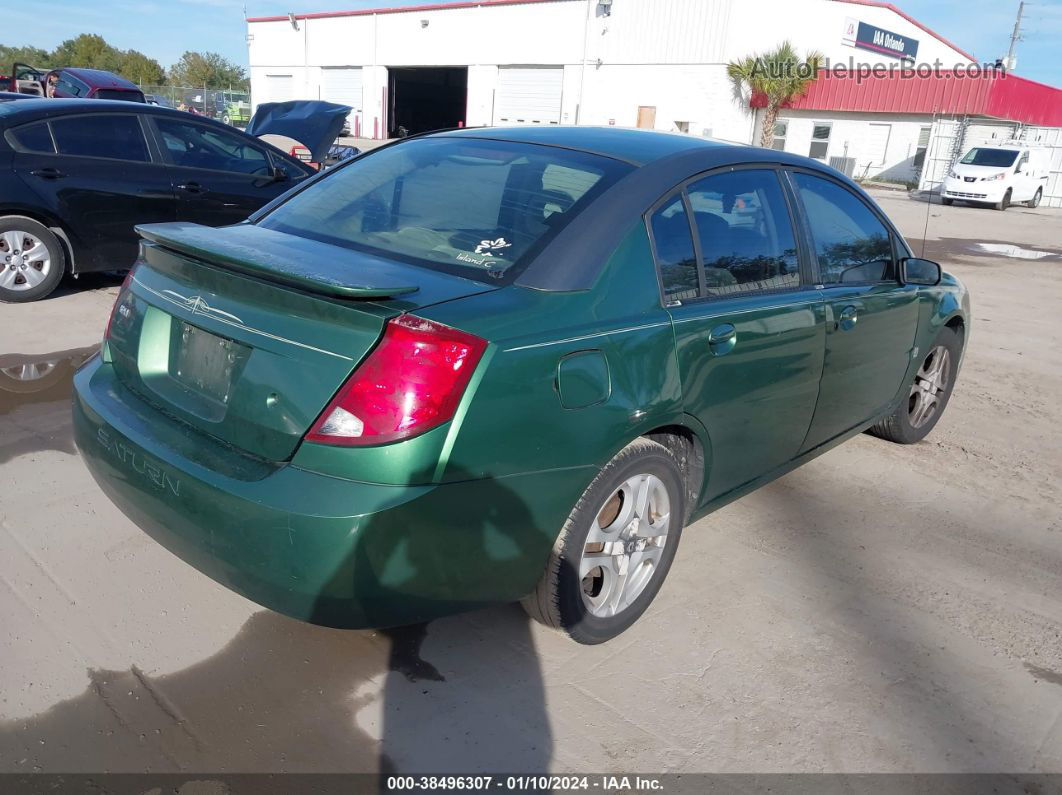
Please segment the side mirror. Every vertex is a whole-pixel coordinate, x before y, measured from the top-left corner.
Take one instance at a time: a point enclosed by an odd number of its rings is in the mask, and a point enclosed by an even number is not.
[[[272,173],[272,180],[275,182],[286,182],[290,177],[288,171],[282,166],[275,166]]]
[[[1016,173],[1023,174],[1027,172],[1027,164],[1023,162],[1019,163],[1016,169]]]
[[[909,284],[931,286],[938,285],[942,277],[942,270],[940,265],[929,260],[914,257],[902,259],[900,266],[900,274],[902,283]]]

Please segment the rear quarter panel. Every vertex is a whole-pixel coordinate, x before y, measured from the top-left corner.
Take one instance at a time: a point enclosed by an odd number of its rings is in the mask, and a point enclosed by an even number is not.
[[[592,290],[568,293],[553,293],[515,287],[438,306],[425,313],[431,319],[473,332],[492,341],[490,357],[477,387],[456,422],[440,463],[442,479],[509,475],[522,472],[569,469],[580,493],[595,472],[628,442],[648,430],[682,419],[681,389],[670,319],[659,303],[657,283],[644,224],[635,224],[611,257]],[[606,396],[601,401],[579,408],[565,408],[559,388],[558,371],[562,361],[582,352],[599,352],[607,364]]]

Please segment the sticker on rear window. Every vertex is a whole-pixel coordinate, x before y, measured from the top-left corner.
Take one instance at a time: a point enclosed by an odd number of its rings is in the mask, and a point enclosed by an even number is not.
[[[456,255],[457,260],[480,266],[489,266],[496,262],[494,258],[501,255],[502,250],[513,246],[510,242],[506,241],[503,236],[493,240],[482,240],[476,247],[474,253],[480,257],[478,258],[463,252]]]
[[[504,237],[500,237],[495,240],[482,240],[475,250],[475,254],[484,254],[487,256],[495,256],[494,251],[498,251],[505,248],[511,247],[512,244],[506,241]]]

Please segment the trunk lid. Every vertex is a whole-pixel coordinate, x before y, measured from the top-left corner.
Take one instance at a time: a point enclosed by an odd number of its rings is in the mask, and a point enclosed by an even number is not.
[[[108,337],[108,354],[121,382],[166,413],[255,457],[273,461],[288,460],[319,413],[379,338],[388,318],[432,304],[494,289],[490,285],[245,224],[215,230],[191,224],[158,224],[141,228],[143,256],[118,304]]]

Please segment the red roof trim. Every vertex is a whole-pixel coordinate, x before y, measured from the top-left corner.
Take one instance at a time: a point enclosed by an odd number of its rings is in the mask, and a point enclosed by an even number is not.
[[[833,0],[836,2],[874,7],[885,8],[897,14],[912,24],[924,31],[944,44],[960,53],[971,61],[976,62],[975,58],[964,50],[907,14],[891,3],[885,2],[878,2],[878,0]]]
[[[973,115],[1009,120],[1037,126],[1062,126],[1062,90],[1009,74],[992,74],[986,77],[969,77],[962,70],[936,72],[922,77],[891,73],[878,76],[841,70],[822,73],[803,96],[786,104],[791,109],[826,112],[906,113],[928,115]],[[752,97],[751,107],[764,107],[764,97]]]
[[[296,19],[314,19],[361,16],[454,9],[532,4],[552,2],[565,2],[571,0],[467,0],[459,2],[448,2],[417,6],[410,6],[340,11],[306,13],[294,15]],[[246,18],[247,23],[262,22],[288,21],[289,16],[275,16]]]

